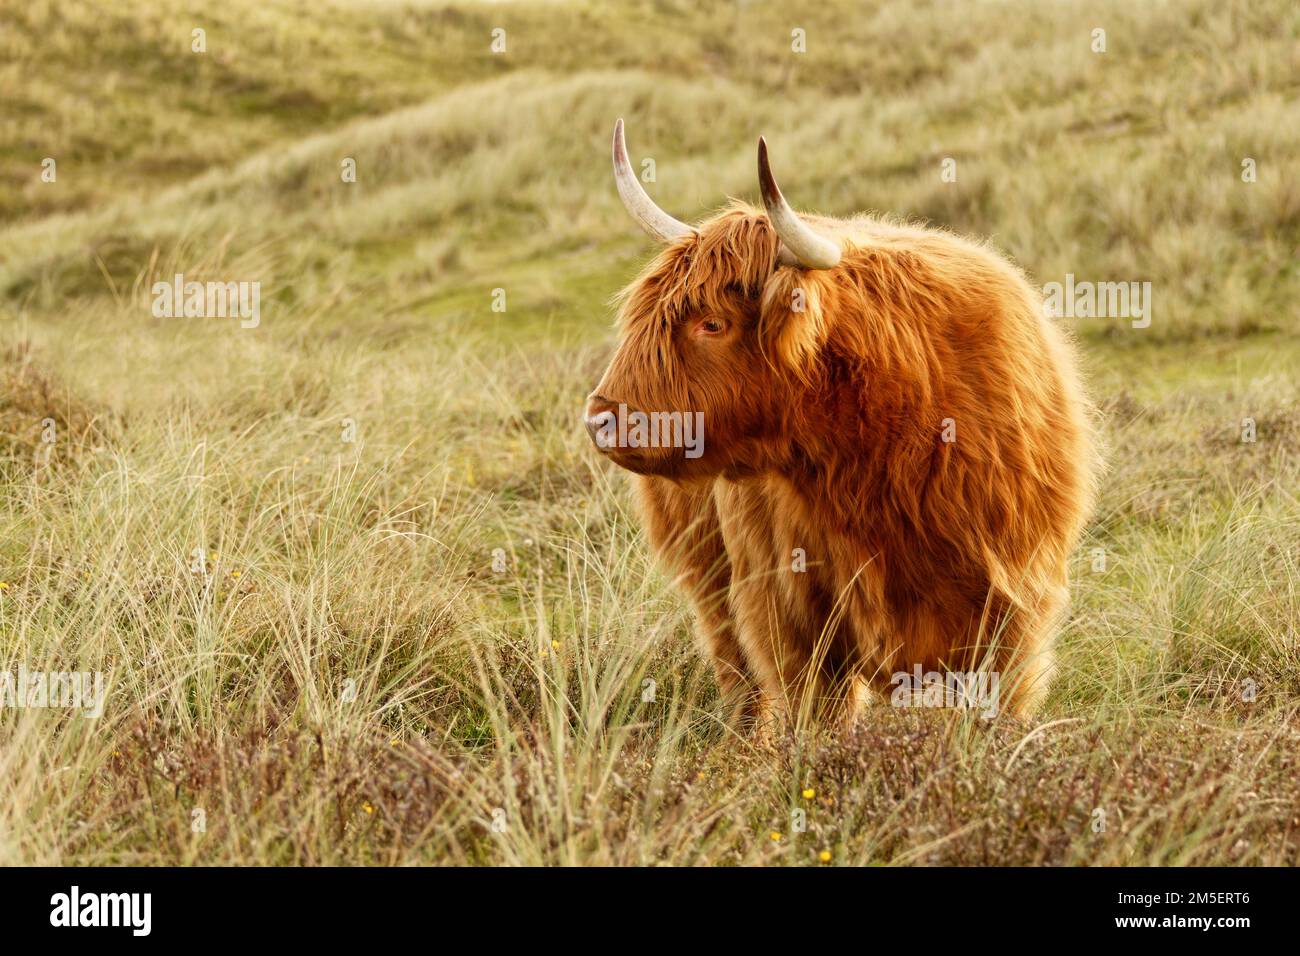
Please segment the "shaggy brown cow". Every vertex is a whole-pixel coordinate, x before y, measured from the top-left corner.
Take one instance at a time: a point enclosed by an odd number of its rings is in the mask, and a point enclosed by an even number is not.
[[[1091,507],[1098,463],[1089,411],[1066,336],[1045,318],[1041,298],[1018,269],[989,249],[942,231],[866,217],[844,220],[795,216],[776,185],[760,138],[759,177],[766,213],[738,202],[694,228],[655,207],[628,162],[620,119],[614,131],[614,162],[618,190],[634,219],[667,247],[623,293],[620,348],[587,403],[587,426],[604,455],[631,472],[651,541],[688,591],[722,688],[751,719],[782,703],[787,714],[843,718],[854,713],[862,686],[888,687],[899,672],[997,672],[1006,705],[1023,716],[1041,700],[1049,683],[1054,629],[1067,598],[1067,562]],[[680,439],[697,419],[705,427],[694,448]],[[675,438],[664,442],[646,424],[650,412]]]

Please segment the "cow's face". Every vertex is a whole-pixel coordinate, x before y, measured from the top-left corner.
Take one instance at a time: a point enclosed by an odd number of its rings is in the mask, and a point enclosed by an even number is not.
[[[789,446],[788,413],[807,391],[826,334],[822,303],[832,288],[825,278],[841,259],[840,244],[811,230],[786,204],[771,174],[764,142],[759,142],[759,177],[765,213],[738,204],[696,229],[661,211],[646,195],[628,159],[621,120],[615,126],[613,156],[617,188],[629,212],[648,234],[669,246],[627,291],[620,317],[622,339],[609,368],[587,400],[585,424],[597,448],[621,466],[640,473],[687,479],[762,470]]]
[[[760,337],[762,286],[736,281],[677,300],[666,300],[673,278],[691,267],[679,262],[664,270],[660,263],[634,285],[621,313],[622,340],[606,372],[586,401],[586,426],[597,449],[621,466],[636,472],[679,478],[704,477],[757,462],[763,455],[760,446],[771,439],[777,417],[772,403],[780,390]]]

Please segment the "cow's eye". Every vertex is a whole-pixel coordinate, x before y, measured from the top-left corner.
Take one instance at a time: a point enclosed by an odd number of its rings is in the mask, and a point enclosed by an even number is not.
[[[696,331],[697,335],[715,335],[724,331],[725,326],[721,320],[714,318],[707,318],[701,320],[696,326]]]

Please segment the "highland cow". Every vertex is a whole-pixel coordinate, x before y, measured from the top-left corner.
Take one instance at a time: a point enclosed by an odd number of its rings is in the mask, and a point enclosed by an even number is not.
[[[778,189],[760,138],[758,169],[764,211],[736,202],[695,228],[676,220],[649,199],[628,161],[621,119],[615,127],[613,154],[617,188],[631,216],[665,248],[622,295],[619,348],[587,403],[586,424],[602,453],[630,472],[651,542],[688,594],[722,691],[743,719],[778,713],[842,720],[854,714],[866,686],[887,691],[893,674],[911,671],[996,671],[1009,711],[1028,715],[1049,688],[1054,633],[1067,599],[1067,564],[1091,508],[1097,465],[1090,414],[1067,336],[1045,317],[1041,298],[1017,268],[988,248],[944,231],[864,216],[845,220],[795,215]],[[701,417],[703,441],[693,457],[670,442],[611,439],[617,417],[666,413]]]

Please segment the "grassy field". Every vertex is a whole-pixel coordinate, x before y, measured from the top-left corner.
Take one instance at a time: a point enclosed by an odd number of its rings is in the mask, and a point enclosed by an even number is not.
[[[795,12],[784,4],[498,3],[33,0],[0,8],[0,671],[102,671],[109,691],[101,718],[59,708],[0,710],[0,864],[1271,864],[1300,862],[1300,12],[1291,2],[826,2]],[[634,158],[656,158],[655,200],[680,218],[698,218],[733,196],[757,200],[754,141],[765,133],[792,204],[832,214],[878,210],[992,238],[1036,280],[1151,281],[1151,327],[1116,319],[1073,320],[1102,419],[1109,461],[1098,510],[1078,553],[1057,684],[1032,724],[874,706],[849,733],[801,728],[766,746],[727,731],[683,601],[656,567],[628,506],[625,476],[592,453],[578,414],[613,347],[611,298],[653,251],[621,210],[609,167],[609,135],[622,115]],[[154,317],[150,287],[180,271],[187,279],[261,282],[261,320]]]

